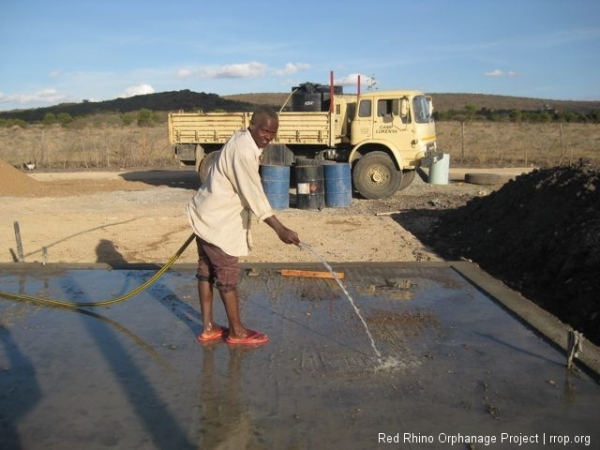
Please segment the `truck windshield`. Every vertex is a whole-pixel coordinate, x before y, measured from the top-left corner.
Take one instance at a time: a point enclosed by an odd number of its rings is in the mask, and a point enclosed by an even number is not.
[[[418,123],[428,123],[431,121],[430,108],[428,99],[424,96],[421,95],[414,97],[413,102],[414,120]]]

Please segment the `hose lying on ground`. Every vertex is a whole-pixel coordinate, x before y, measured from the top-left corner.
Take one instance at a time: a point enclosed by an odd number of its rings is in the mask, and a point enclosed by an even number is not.
[[[107,300],[95,302],[72,302],[56,300],[11,293],[0,291],[0,297],[3,297],[14,300],[21,300],[34,302],[51,306],[69,308],[91,307],[108,306],[126,300],[136,295],[146,289],[160,278],[174,263],[178,259],[196,236],[193,232],[179,249],[164,266],[159,269],[150,279],[137,288],[122,296]]]

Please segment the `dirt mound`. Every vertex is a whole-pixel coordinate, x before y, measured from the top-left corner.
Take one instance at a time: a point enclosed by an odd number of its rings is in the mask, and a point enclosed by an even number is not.
[[[449,211],[443,215],[433,234],[439,239],[435,249],[448,259],[467,258],[477,263],[486,271],[549,311],[596,343],[600,344],[600,229],[600,168],[581,163],[575,166],[563,166],[538,170],[518,177],[487,197],[473,199],[463,207]]]
[[[41,186],[39,182],[33,179],[21,171],[1,160],[0,161],[0,195],[18,195],[35,194],[41,191]]]

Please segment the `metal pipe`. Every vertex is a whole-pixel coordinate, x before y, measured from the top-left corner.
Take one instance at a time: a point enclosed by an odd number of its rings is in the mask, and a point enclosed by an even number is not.
[[[329,108],[330,113],[334,113],[334,72],[330,70],[330,110]]]

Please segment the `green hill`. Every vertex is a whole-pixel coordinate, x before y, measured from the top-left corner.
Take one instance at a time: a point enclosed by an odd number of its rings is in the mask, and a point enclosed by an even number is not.
[[[199,93],[188,90],[183,90],[141,95],[98,102],[84,101],[80,103],[64,103],[47,107],[23,110],[16,110],[0,112],[0,119],[19,119],[29,122],[42,121],[47,113],[52,113],[56,115],[63,113],[69,114],[73,117],[90,115],[109,112],[124,113],[146,109],[154,111],[176,111],[180,110],[191,111],[201,110],[208,111],[220,110],[229,111],[252,111],[254,105],[241,101],[226,99],[215,94]]]
[[[433,97],[434,110],[439,111],[463,110],[466,105],[475,105],[477,110],[512,110],[533,111],[554,110],[567,111],[585,114],[600,110],[600,101],[569,101],[495,95],[458,93],[427,93]],[[288,97],[290,93],[251,93],[225,96],[226,99],[255,104],[267,104],[280,108]]]
[[[42,121],[47,113],[59,114],[64,113],[77,117],[109,112],[116,113],[125,113],[142,109],[167,112],[180,110],[189,111],[202,110],[208,112],[217,110],[228,111],[250,111],[258,104],[266,104],[278,109],[287,101],[290,93],[254,93],[223,96],[201,92],[199,93],[188,90],[181,90],[142,95],[98,102],[84,101],[80,103],[64,103],[42,108],[16,110],[0,112],[0,119],[19,119],[28,122]],[[569,101],[477,94],[432,93],[434,108],[437,112],[464,110],[467,105],[473,107],[478,111],[509,111],[513,110],[530,111],[566,111],[581,114],[589,114],[594,111],[600,111],[600,101]]]

